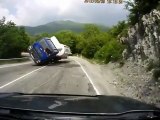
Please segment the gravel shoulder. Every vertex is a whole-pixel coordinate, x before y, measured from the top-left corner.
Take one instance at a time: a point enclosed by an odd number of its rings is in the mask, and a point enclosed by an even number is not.
[[[104,65],[100,65],[95,63],[92,63],[80,57],[72,57],[72,59],[79,61],[86,70],[91,77],[95,85],[100,92],[101,94],[110,95],[117,95],[124,96],[136,99],[146,103],[153,104],[159,107],[160,107],[160,82],[157,82],[151,79],[152,73],[151,71],[149,72],[148,73],[144,67],[144,66],[131,62],[127,61],[125,63],[121,68],[118,63],[109,63]]]
[[[147,72],[144,66],[137,64],[132,62],[126,61],[123,67],[118,67],[120,66],[116,63],[110,63],[106,65],[103,65],[102,68],[104,72],[110,70],[112,71],[112,74],[114,74],[115,79],[112,81],[121,95],[133,98],[147,103],[156,105],[156,106],[160,107],[160,82],[155,82],[157,81],[152,80],[152,72]]]

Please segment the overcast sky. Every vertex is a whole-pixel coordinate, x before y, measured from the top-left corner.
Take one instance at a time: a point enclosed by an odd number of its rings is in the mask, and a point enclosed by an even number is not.
[[[98,4],[84,3],[84,0],[0,0],[0,19],[4,16],[5,16],[7,20],[11,20],[15,22],[18,25],[22,25],[35,26],[43,24],[57,20],[71,20],[77,22],[97,23],[102,24],[107,26],[111,26],[115,24],[119,21],[121,20],[125,20],[127,17],[128,13],[129,12],[124,9],[124,4],[106,4],[108,3],[102,4]]]

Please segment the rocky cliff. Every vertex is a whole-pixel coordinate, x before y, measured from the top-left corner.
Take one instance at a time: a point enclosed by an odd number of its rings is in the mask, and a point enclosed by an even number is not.
[[[111,68],[117,79],[115,79],[116,86],[118,90],[122,94],[151,104],[155,104],[156,106],[160,107],[160,94],[159,96],[160,90],[160,11],[156,10],[154,10],[148,14],[144,15],[140,18],[139,23],[136,24],[128,29],[128,33],[126,37],[119,37],[120,41],[121,42],[127,46],[125,50],[123,51],[122,55],[125,61],[127,58],[127,60],[123,66],[119,68],[115,66]],[[112,64],[109,66],[113,66]]]
[[[160,59],[160,11],[156,10],[154,10],[148,14],[142,16],[142,17],[139,22],[133,26],[129,28],[127,37],[121,37],[120,40],[123,43],[127,45],[127,47],[123,52],[123,58],[126,59],[135,61],[141,64],[143,63],[147,63],[150,61],[159,61]]]

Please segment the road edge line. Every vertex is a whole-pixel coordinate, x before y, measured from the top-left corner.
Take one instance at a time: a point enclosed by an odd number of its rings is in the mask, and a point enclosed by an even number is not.
[[[4,85],[0,86],[0,90],[1,89],[19,80],[31,74],[44,68],[45,67],[47,66],[42,66],[44,67],[41,67],[30,72],[12,81]]]
[[[93,87],[97,95],[101,95],[100,94],[98,90],[95,86],[91,78],[90,77],[81,64],[81,63],[75,60],[74,61],[79,64],[82,70],[86,75]]]

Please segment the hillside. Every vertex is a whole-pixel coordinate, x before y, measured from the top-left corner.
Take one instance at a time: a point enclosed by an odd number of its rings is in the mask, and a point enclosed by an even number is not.
[[[33,35],[43,33],[51,33],[56,32],[62,30],[70,30],[76,32],[82,32],[84,28],[84,25],[87,23],[80,23],[67,20],[68,21],[56,21],[52,22],[42,25],[41,25],[34,27],[28,26],[24,26],[28,34],[29,33],[31,35]],[[100,25],[96,25],[99,26],[100,29],[104,31],[108,29],[108,27]]]

